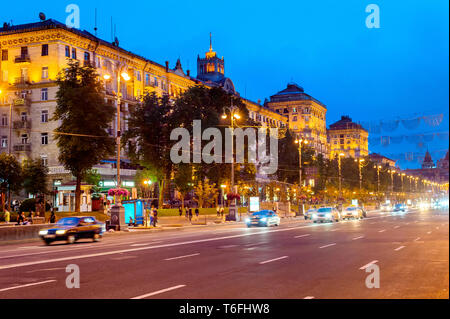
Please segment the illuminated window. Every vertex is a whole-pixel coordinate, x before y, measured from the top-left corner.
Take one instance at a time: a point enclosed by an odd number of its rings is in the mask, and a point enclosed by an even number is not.
[[[42,79],[48,79],[48,67],[42,67]]]

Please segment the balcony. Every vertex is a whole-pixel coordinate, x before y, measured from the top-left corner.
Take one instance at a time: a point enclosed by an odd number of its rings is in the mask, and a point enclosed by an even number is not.
[[[18,121],[14,121],[13,124],[13,128],[16,129],[31,129],[31,122],[30,120],[24,121],[20,120]]]
[[[14,85],[20,87],[24,87],[30,84],[30,81],[28,76],[23,76],[21,77],[16,77],[14,81]]]
[[[30,56],[27,54],[22,54],[20,55],[15,57],[15,63],[30,63],[31,61]]]
[[[29,143],[25,143],[27,144],[15,144],[13,148],[14,152],[31,152],[31,144]]]
[[[31,98],[27,97],[23,98],[18,98],[14,99],[13,104],[14,106],[19,107],[27,107],[31,106]]]

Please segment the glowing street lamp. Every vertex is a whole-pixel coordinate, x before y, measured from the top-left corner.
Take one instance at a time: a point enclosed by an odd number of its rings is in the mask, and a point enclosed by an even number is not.
[[[301,190],[302,184],[302,151],[301,146],[302,144],[307,145],[308,143],[308,141],[304,139],[300,138],[295,140],[295,143],[298,144],[299,160],[299,186]]]
[[[338,161],[339,177],[339,195],[341,199],[342,197],[342,182],[341,165],[341,157],[345,156],[345,154],[343,153],[339,153],[338,156]]]
[[[365,160],[363,159],[355,159],[355,163],[356,162],[358,163],[359,175],[359,183],[360,193],[362,190],[362,165]]]

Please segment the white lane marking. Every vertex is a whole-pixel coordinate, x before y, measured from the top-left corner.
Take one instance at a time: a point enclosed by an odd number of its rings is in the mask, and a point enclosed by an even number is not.
[[[428,231],[427,234],[431,234],[432,232],[433,231]]]
[[[280,257],[264,261],[259,263],[260,264],[264,264],[279,260],[284,259],[289,257],[287,256],[284,256]]]
[[[436,229],[439,229],[439,227],[436,227]]]
[[[387,231],[384,229],[380,230],[377,232],[381,233]]]
[[[55,282],[57,280],[47,280],[45,281],[33,283],[22,285],[16,286],[0,289],[0,292],[16,289],[21,288],[32,286],[43,284],[51,282]]]
[[[61,270],[66,268],[62,268],[58,267],[59,268],[51,268],[43,269],[39,269],[28,271],[25,273],[30,273],[42,271],[48,271]]]
[[[199,255],[201,253],[196,253],[192,254],[186,255],[174,257],[163,259],[167,261],[174,260],[178,259],[191,257]]]
[[[46,246],[21,246],[23,247],[19,247],[19,249],[23,249],[38,248],[46,248]]]
[[[398,226],[394,226],[393,228],[396,229],[400,227],[401,226],[396,225]]]
[[[360,270],[362,270],[368,267],[373,264],[377,263],[378,261],[379,260],[374,260],[365,265],[361,267],[360,266]]]
[[[314,296],[307,296],[303,299],[314,299]]]
[[[333,243],[319,247],[319,249],[325,248],[336,245],[336,243]]]
[[[328,230],[332,232],[339,230],[337,229],[331,229],[333,230]]]
[[[223,246],[218,247],[224,249],[236,247],[239,245],[225,245]]]
[[[179,285],[175,286],[160,290],[146,294],[131,298],[132,299],[141,299],[152,296],[166,292],[181,288],[187,286],[185,285]]]
[[[154,242],[144,243],[140,243],[129,245],[132,247],[139,246],[143,246],[159,243],[163,242],[161,241],[156,241]]]
[[[300,238],[310,236],[310,234],[304,234],[302,235],[294,236],[294,238]]]
[[[288,231],[292,230],[299,229],[314,227],[320,227],[320,225],[315,224],[313,225],[300,226],[295,228],[286,228],[264,231],[247,233],[235,235],[194,240],[192,240],[181,242],[141,247],[125,249],[120,250],[103,252],[84,255],[73,256],[50,259],[28,262],[14,264],[4,265],[0,266],[0,270],[27,266],[48,263],[80,259],[96,257],[114,254],[145,250],[178,246],[184,245],[229,239],[250,236],[258,235],[267,233]],[[382,216],[380,217],[371,217],[366,219],[375,219],[389,217],[391,216]],[[99,248],[105,246],[107,245],[99,245]]]
[[[421,239],[421,237],[417,237],[414,241],[417,241]]]
[[[400,246],[397,248],[393,250],[398,251],[406,247],[404,246]]]
[[[361,239],[365,237],[363,236],[358,236],[360,237],[356,237],[351,240],[354,240]]]

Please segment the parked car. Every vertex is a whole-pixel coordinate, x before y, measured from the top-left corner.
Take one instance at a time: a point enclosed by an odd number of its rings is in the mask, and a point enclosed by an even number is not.
[[[60,219],[53,228],[41,230],[39,234],[43,241],[48,245],[55,241],[65,241],[70,244],[71,244],[80,239],[88,238],[98,242],[101,238],[105,230],[105,224],[98,221],[93,216],[76,216],[74,217],[65,217]]]
[[[346,208],[345,208],[342,213],[342,219],[362,219],[364,216],[362,209],[359,207],[354,206],[350,206]]]
[[[316,212],[312,214],[312,219],[315,224],[318,221],[322,222],[327,221],[331,222],[334,221],[338,222],[340,219],[340,214],[336,207],[321,207]]]
[[[274,211],[270,210],[262,210],[252,214],[252,215],[245,220],[247,225],[247,227],[256,226],[265,226],[267,227],[272,225],[279,226],[280,224],[280,218]]]

